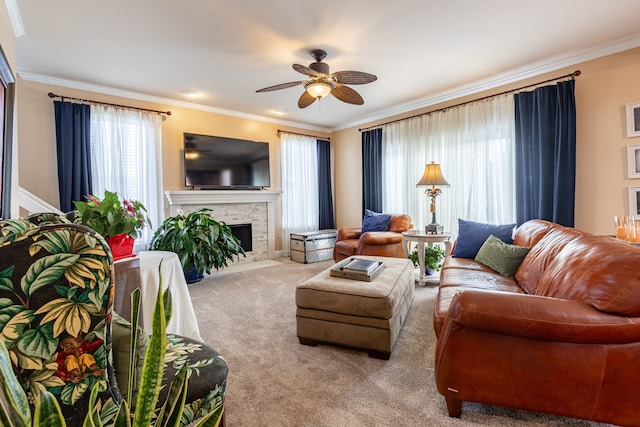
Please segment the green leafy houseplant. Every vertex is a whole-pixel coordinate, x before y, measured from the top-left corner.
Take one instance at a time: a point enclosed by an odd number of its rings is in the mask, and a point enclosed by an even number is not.
[[[201,279],[204,273],[210,274],[212,268],[219,269],[227,266],[229,262],[240,255],[246,256],[238,240],[232,233],[230,227],[223,222],[219,222],[210,217],[210,209],[204,208],[186,215],[182,212],[166,219],[155,232],[150,245],[152,250],[162,250],[175,252],[178,256],[185,272],[187,282],[192,283]],[[190,276],[193,271],[194,277]]]
[[[445,251],[441,246],[437,245],[430,246],[432,247],[425,246],[425,271],[439,271],[441,267],[443,261],[445,257]],[[417,249],[418,248],[414,248],[412,252],[409,254],[408,258],[413,262],[414,266],[419,266],[419,261]]]
[[[121,234],[126,234],[133,238],[140,237],[142,230],[147,224],[151,226],[146,209],[141,202],[134,200],[121,199],[120,194],[106,190],[102,199],[92,195],[87,195],[87,202],[77,201],[73,201],[79,216],[79,222],[90,227],[100,234],[106,237],[110,237]]]

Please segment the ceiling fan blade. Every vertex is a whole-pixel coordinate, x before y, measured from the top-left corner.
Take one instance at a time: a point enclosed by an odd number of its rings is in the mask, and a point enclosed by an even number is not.
[[[351,84],[353,85],[370,83],[377,80],[377,76],[368,73],[357,71],[339,71],[332,74],[332,78],[333,76],[339,84]]]
[[[305,90],[300,97],[298,101],[298,105],[300,109],[305,108],[313,103],[316,99],[317,98],[311,95]]]
[[[364,100],[356,91],[349,87],[338,83],[334,89],[330,93],[337,98],[342,101],[351,104],[360,105],[364,104]]]
[[[293,69],[297,71],[298,72],[311,77],[321,77],[325,76],[325,74],[317,72],[314,70],[306,66],[298,64],[293,64]]]
[[[265,92],[283,89],[292,87],[297,86],[304,83],[306,81],[298,81],[294,82],[290,82],[267,87],[257,90],[255,91],[258,92]]]

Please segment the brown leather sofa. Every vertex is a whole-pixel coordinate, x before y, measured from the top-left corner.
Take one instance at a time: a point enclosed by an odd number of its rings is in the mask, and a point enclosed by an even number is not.
[[[337,232],[336,242],[334,247],[333,258],[336,262],[354,255],[365,255],[406,258],[406,255],[403,248],[403,237],[401,233],[410,229],[412,225],[410,216],[405,214],[391,215],[392,216],[386,231],[371,231],[362,233],[361,228],[353,227],[347,227],[339,228]]]
[[[531,248],[513,278],[505,277],[471,259],[447,257],[441,273],[441,281],[434,314],[434,328],[438,337],[435,372],[438,390],[445,397],[449,415],[460,418],[463,400],[629,426],[640,426],[640,249],[610,237],[597,236],[541,220],[530,220],[515,231],[514,244]]]

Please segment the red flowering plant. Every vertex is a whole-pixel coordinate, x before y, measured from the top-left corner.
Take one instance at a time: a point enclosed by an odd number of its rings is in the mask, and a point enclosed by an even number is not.
[[[75,201],[74,202],[79,217],[78,222],[88,226],[103,236],[110,237],[121,234],[126,234],[133,238],[140,237],[142,230],[147,224],[151,225],[146,209],[141,202],[133,200],[121,199],[117,193],[105,191],[104,197],[101,199],[93,195],[87,195],[87,202]]]

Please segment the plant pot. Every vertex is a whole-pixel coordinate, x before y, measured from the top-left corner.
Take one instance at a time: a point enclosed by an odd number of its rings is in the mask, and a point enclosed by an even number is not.
[[[436,273],[437,270],[428,268],[429,267],[425,267],[425,276],[430,276]]]
[[[111,249],[112,254],[114,261],[125,258],[133,256],[133,250],[135,239],[125,233],[112,236],[108,237],[108,243]]]
[[[204,272],[198,272],[195,268],[194,266],[191,266],[187,268],[183,268],[185,279],[188,284],[198,282],[202,280],[204,276]]]

